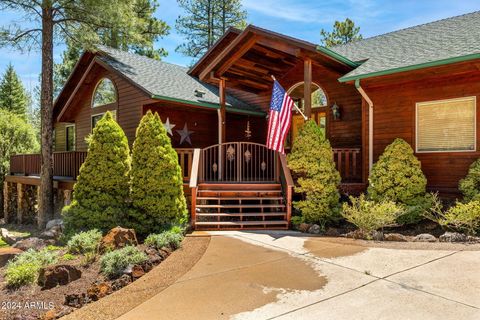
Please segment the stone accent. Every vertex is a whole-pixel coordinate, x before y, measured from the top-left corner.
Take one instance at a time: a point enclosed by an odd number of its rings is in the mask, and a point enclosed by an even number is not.
[[[22,250],[14,248],[0,248],[0,268],[5,266],[8,262],[8,261],[12,259],[19,254],[23,252]]]
[[[310,226],[308,230],[308,233],[313,234],[319,234],[321,230],[320,226],[316,224],[314,224]]]
[[[13,245],[13,247],[24,251],[31,249],[40,250],[49,245],[53,245],[54,241],[50,240],[46,240],[35,237],[29,237],[31,238],[24,239],[17,242]]]
[[[92,286],[87,290],[87,294],[88,298],[92,301],[96,301],[104,297],[112,292],[112,288],[110,284],[106,282],[102,282],[97,284],[92,284]]]
[[[307,233],[311,225],[306,223],[301,223],[298,228],[298,230],[304,233]]]
[[[467,240],[467,236],[464,234],[463,234],[456,232],[445,232],[444,234],[439,237],[440,242],[466,242]]]
[[[436,242],[437,240],[437,238],[436,237],[432,235],[427,233],[423,233],[416,236],[413,240],[415,242]]]
[[[38,280],[38,285],[42,287],[42,289],[50,289],[55,287],[58,285],[65,285],[71,282],[81,278],[82,273],[81,270],[74,266],[70,265],[53,265],[40,269]]]
[[[102,253],[106,252],[108,250],[113,250],[117,249],[122,248],[128,245],[132,245],[136,246],[138,243],[136,236],[135,230],[118,227],[112,229],[103,237],[99,247],[99,252]]]
[[[388,233],[384,235],[384,240],[387,241],[405,242],[409,241],[408,240],[407,237],[401,234],[397,233]]]

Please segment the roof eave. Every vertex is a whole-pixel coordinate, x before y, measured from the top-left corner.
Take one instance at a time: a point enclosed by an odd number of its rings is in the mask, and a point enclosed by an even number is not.
[[[322,46],[318,45],[320,46],[317,46],[317,50],[328,56],[333,59],[350,67],[355,68],[359,66],[360,64],[349,59],[326,47]]]
[[[220,109],[220,105],[211,103],[187,100],[175,98],[166,96],[158,95],[153,94],[151,97],[152,99],[169,101],[174,102],[185,104],[193,105],[195,106],[213,109]],[[265,116],[266,113],[259,111],[241,109],[236,107],[226,106],[226,110],[230,112],[238,113],[243,114],[259,116]]]
[[[337,80],[342,83],[363,79],[393,74],[403,72],[412,71],[425,68],[439,66],[472,60],[480,59],[480,53],[476,53],[467,55],[432,61],[408,66],[395,68],[374,72],[352,76],[343,76]]]

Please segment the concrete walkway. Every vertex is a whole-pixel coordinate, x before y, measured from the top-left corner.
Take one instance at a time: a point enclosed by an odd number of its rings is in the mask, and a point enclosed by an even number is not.
[[[292,232],[249,233],[245,232],[212,232],[210,243],[204,255],[193,268],[165,290],[139,305],[119,318],[123,320],[152,319],[366,319],[480,319],[480,252],[476,247],[461,245],[402,244],[416,249],[405,249],[400,245],[390,244],[383,247],[367,247],[361,242],[344,239],[330,239],[314,237],[304,237]]]

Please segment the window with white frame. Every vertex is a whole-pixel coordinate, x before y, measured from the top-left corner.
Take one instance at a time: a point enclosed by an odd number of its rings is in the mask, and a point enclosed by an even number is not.
[[[74,151],[75,149],[75,125],[67,125],[65,128],[66,149],[66,151]]]
[[[464,98],[453,99],[416,103],[416,152],[452,152],[475,151],[476,147],[476,97],[466,97]]]
[[[104,116],[105,112],[101,113],[95,114],[91,116],[91,129],[93,132],[93,130],[97,124],[100,119]],[[116,120],[117,119],[116,115],[116,111],[114,110],[110,110],[110,111],[112,115],[114,120]]]

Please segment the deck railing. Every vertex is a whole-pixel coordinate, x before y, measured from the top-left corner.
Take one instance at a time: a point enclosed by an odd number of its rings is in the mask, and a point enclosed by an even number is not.
[[[360,181],[362,173],[361,168],[362,168],[361,149],[359,148],[333,148],[334,158],[335,163],[338,170],[342,178],[342,182],[349,182]]]
[[[74,179],[78,176],[79,170],[86,157],[87,152],[75,151],[69,152],[54,152],[53,157],[53,176],[68,177]],[[10,156],[10,173],[13,175],[40,175],[41,167],[41,158],[40,154],[22,154]],[[178,155],[184,181],[188,181],[190,177],[191,166],[193,159],[193,149],[176,149]]]

